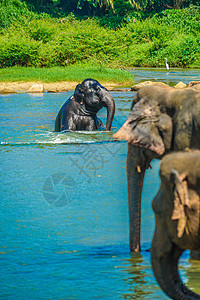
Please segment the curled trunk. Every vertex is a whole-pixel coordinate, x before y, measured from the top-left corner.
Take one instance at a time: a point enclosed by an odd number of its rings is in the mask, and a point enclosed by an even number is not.
[[[111,130],[112,122],[114,117],[115,111],[115,103],[112,97],[109,93],[109,92],[106,91],[106,93],[102,101],[103,106],[106,107],[107,111],[107,117],[106,126],[106,130]]]
[[[186,287],[181,280],[178,271],[178,261],[180,256],[184,250],[183,250],[176,245],[171,243],[167,245],[169,246],[160,248],[159,246],[159,242],[156,238],[155,233],[154,236],[151,249],[151,257],[153,270],[156,278],[160,286],[163,290],[171,299],[180,300],[189,300],[200,299],[199,295],[193,292]]]

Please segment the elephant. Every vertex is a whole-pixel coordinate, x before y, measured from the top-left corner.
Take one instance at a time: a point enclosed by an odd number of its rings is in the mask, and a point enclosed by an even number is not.
[[[182,299],[200,299],[200,295],[196,294],[187,288],[182,282],[178,273],[178,261],[180,256],[185,249],[196,250],[200,250],[200,151],[195,150],[190,152],[175,152],[167,155],[161,160],[160,173],[161,182],[159,190],[152,203],[156,221],[155,230],[151,247],[151,260],[154,274],[160,286],[163,290],[170,298],[179,300]]]
[[[145,172],[147,168],[151,167],[150,164],[151,160],[155,158],[160,159],[166,154],[173,151],[181,151],[189,148],[200,149],[200,91],[189,87],[184,89],[175,89],[171,87],[151,86],[143,86],[137,93],[133,100],[130,114],[127,120],[119,130],[114,134],[114,138],[128,141],[127,164],[127,176],[128,190],[129,212],[130,234],[130,250],[133,252],[138,252],[141,250],[140,243],[141,219],[141,198]]]
[[[106,88],[102,86],[99,82],[93,79],[85,79],[84,81],[76,86],[74,94],[64,103],[59,112],[56,118],[55,125],[55,131],[59,132],[63,130],[69,130],[74,131],[78,130],[93,131],[103,128],[103,124],[101,120],[96,116],[97,112],[103,107],[106,107],[107,111],[107,115],[106,130],[110,131],[115,111],[115,103],[112,97]]]

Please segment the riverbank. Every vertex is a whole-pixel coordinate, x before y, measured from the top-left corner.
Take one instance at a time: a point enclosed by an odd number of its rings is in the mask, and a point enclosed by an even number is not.
[[[111,68],[98,64],[80,63],[78,64],[70,65],[63,67],[58,66],[49,68],[23,67],[13,67],[0,69],[0,93],[3,94],[25,92],[35,93],[52,92],[65,92],[69,90],[74,90],[77,84],[81,82],[87,78],[91,78],[98,81],[109,90],[112,90],[118,87],[131,87],[134,83],[134,75],[126,70]]]
[[[81,82],[76,81],[72,82],[66,81],[61,82],[47,83],[35,81],[31,81],[33,82],[0,82],[0,94],[24,93],[39,93],[50,92],[54,93],[65,92],[72,90],[74,90],[76,86],[76,85]],[[104,83],[100,83],[109,90],[115,90],[120,87],[120,85],[116,83],[112,82],[108,83]]]
[[[67,92],[75,89],[76,85],[80,82],[71,82],[66,81],[62,82],[49,83],[35,82],[0,82],[0,94],[26,93],[46,93],[44,92],[54,93]],[[128,87],[119,86],[119,84],[113,83],[112,82],[103,84],[103,86],[107,88],[110,91],[138,91],[141,87],[146,86],[150,86],[154,85],[163,87],[167,87],[170,86],[166,84],[160,81],[161,82],[148,81],[144,81],[139,83],[138,83]],[[200,90],[200,82],[198,81],[192,81],[188,83],[190,84],[186,84],[182,82],[179,82],[173,86],[174,88],[178,89],[182,89],[188,87],[192,87],[196,89],[196,90]]]
[[[85,64],[80,63],[78,64],[71,65],[64,67],[38,68],[32,67],[13,67],[0,69],[0,93],[32,92],[65,92],[69,90],[74,90],[77,84],[83,81],[84,79],[89,78],[95,79],[108,89],[111,90],[117,87],[130,87],[134,82],[134,75],[126,70],[117,69],[99,65]]]

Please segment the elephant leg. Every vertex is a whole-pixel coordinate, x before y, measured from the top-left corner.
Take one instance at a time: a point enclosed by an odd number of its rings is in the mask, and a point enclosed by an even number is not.
[[[84,128],[86,129],[84,130],[89,131],[96,131],[96,127],[94,123],[92,122]]]
[[[65,124],[62,125],[62,130],[66,130],[73,131],[79,130],[77,128],[77,123],[75,119],[71,116],[68,120],[66,120]]]
[[[95,119],[96,129],[100,131],[105,130],[105,128],[102,121],[97,117],[95,117]]]

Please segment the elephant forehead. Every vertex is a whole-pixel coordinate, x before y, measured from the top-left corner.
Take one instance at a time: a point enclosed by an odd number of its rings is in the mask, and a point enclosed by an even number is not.
[[[90,89],[94,89],[92,88],[96,89],[98,87],[104,88],[97,80],[93,79],[88,78],[90,79],[85,79],[81,84],[82,88],[87,89],[85,90]]]
[[[157,86],[153,85],[155,86],[145,86],[141,88],[138,92],[138,96],[140,96],[140,97],[144,95],[147,95],[153,98],[154,97],[159,96],[165,93],[166,94],[168,92],[173,90],[173,88],[168,86]]]
[[[133,106],[129,116],[130,119],[135,119],[136,117],[147,116],[153,116],[158,115],[160,114],[160,110],[158,105],[154,100],[144,97],[146,98],[143,98]]]
[[[196,151],[186,152],[178,152],[169,154],[164,157],[161,162],[160,173],[161,180],[165,180],[170,181],[171,174],[172,170],[173,169],[177,170],[179,174],[186,174],[190,185],[196,185],[199,190],[200,188],[200,151],[194,150]]]

